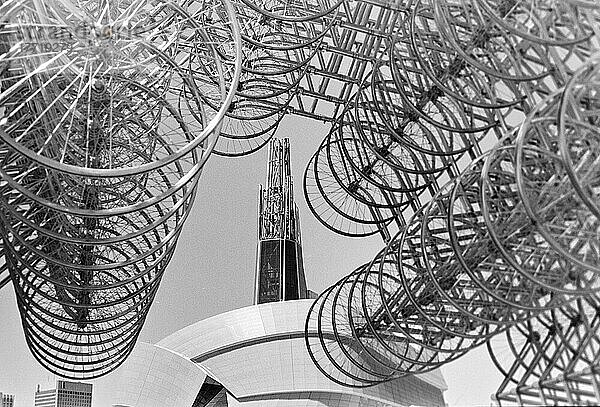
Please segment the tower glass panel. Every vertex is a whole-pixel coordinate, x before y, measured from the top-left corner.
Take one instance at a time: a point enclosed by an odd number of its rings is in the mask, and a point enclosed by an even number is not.
[[[266,188],[261,185],[259,194],[258,253],[257,258],[255,304],[279,301],[303,299],[307,298],[307,293],[303,262],[298,211],[294,202],[293,189],[293,182],[291,174],[289,139],[273,140],[270,145]]]

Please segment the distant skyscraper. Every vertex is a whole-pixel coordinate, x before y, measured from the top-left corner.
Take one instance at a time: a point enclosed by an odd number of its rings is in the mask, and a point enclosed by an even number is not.
[[[92,384],[73,382],[62,380],[57,380],[57,384],[55,389],[45,390],[40,390],[39,384],[35,395],[35,407],[91,407],[92,403]]]
[[[0,407],[13,407],[14,405],[14,395],[4,394],[0,392]]]
[[[56,407],[56,389],[40,390],[39,384],[37,390],[35,394],[34,407]]]
[[[258,245],[254,303],[259,304],[279,301],[303,299],[308,298],[304,271],[298,210],[294,202],[293,185],[291,173],[289,139],[280,140],[275,138],[270,144],[266,187],[260,186],[259,198]]]

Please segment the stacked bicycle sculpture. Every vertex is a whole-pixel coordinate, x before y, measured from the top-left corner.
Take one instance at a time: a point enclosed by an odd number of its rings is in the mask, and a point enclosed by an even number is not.
[[[600,251],[598,195],[600,101],[599,6],[585,2],[454,1],[421,1],[400,3],[395,26],[380,54],[374,53],[373,69],[358,85],[352,101],[344,105],[329,134],[309,164],[305,178],[305,194],[313,212],[329,228],[352,237],[382,233],[387,245],[375,258],[325,291],[316,301],[307,320],[307,347],[319,369],[333,380],[348,386],[368,386],[407,374],[425,372],[453,360],[485,342],[495,362],[507,379],[497,394],[497,400],[533,403],[563,402],[576,403],[600,400],[597,352],[597,327]]]
[[[220,123],[233,97],[240,76],[241,45],[235,13],[230,3],[212,0],[182,4],[145,1],[122,2],[20,1],[3,1],[0,7],[1,77],[0,168],[0,217],[4,252],[17,297],[26,338],[33,355],[48,369],[66,377],[93,378],[111,371],[127,357],[138,336],[195,195],[198,176],[217,139]]]
[[[381,234],[386,246],[376,257],[325,291],[315,303],[307,320],[307,347],[320,370],[336,382],[351,386],[368,386],[403,375],[431,370],[486,342],[495,363],[506,377],[497,399],[519,401],[509,386],[526,388],[533,400],[578,400],[590,391],[574,391],[567,378],[576,373],[577,383],[594,381],[597,301],[600,248],[598,195],[600,98],[600,9],[596,2],[581,0],[357,0],[182,0],[173,2],[92,0],[0,1],[0,228],[6,265],[0,266],[0,287],[5,284],[7,268],[16,291],[26,336],[32,352],[48,368],[66,377],[92,378],[109,372],[122,362],[134,344],[191,205],[200,172],[209,155],[242,156],[266,145],[286,113],[331,122],[332,128],[307,166],[304,182],[305,197],[316,218],[336,233],[356,237]],[[556,388],[559,381],[567,389],[556,395],[530,389]]]
[[[301,81],[305,80],[317,53],[323,45],[324,38],[336,22],[334,16],[342,0],[292,1],[269,1],[239,0],[234,3],[241,30],[243,56],[242,61],[242,75],[236,91],[236,96],[225,116],[220,136],[214,151],[218,155],[233,157],[250,154],[265,146],[273,136],[285,114],[292,110],[291,103],[294,97],[300,90]]]

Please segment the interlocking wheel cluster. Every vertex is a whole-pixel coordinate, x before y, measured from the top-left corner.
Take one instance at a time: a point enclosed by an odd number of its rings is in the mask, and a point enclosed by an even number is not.
[[[322,293],[312,307],[306,322],[308,350],[319,369],[337,383],[350,386],[368,386],[413,373],[422,373],[438,367],[485,343],[490,347],[517,332],[535,332],[531,326],[573,312],[581,303],[597,312],[596,297],[600,288],[600,246],[598,200],[600,97],[600,16],[597,4],[560,1],[418,0],[400,4],[398,23],[389,34],[369,72],[363,76],[306,169],[304,187],[309,206],[321,223],[340,234],[358,237],[381,233],[386,244],[372,261],[360,267]],[[564,338],[545,362],[566,375],[584,363],[588,368],[598,361],[578,360],[563,365],[558,361],[572,339]],[[533,366],[519,382],[519,348],[512,345],[511,367],[502,367],[509,384],[534,380]],[[542,349],[538,355],[529,343],[530,358],[544,358]],[[596,338],[596,325],[591,325],[587,338]],[[537,333],[521,336],[540,342]],[[556,370],[543,380],[557,380]],[[553,341],[560,341],[555,322]],[[506,382],[500,395],[511,392]],[[570,395],[575,402],[585,392]]]
[[[486,343],[494,363],[506,378],[496,396],[499,402],[583,402],[591,397],[600,400],[596,350],[600,258],[600,176],[600,6],[593,0],[177,0],[162,2],[149,0],[0,0],[0,257],[0,287],[13,280],[29,347],[43,365],[63,376],[89,378],[108,373],[126,357],[136,339],[192,203],[202,167],[211,153],[229,157],[248,155],[267,144],[286,115],[294,114],[332,124],[306,168],[303,191],[310,210],[329,230],[350,237],[382,236],[385,247],[370,260],[320,294],[306,320],[306,346],[318,368],[335,382],[350,386],[368,386],[409,374],[430,371]]]
[[[14,286],[29,349],[42,365],[61,376],[88,379],[108,373],[124,361],[135,343],[192,204],[201,170],[216,142],[223,117],[233,99],[241,71],[241,40],[233,6],[226,1],[216,0],[178,2],[120,1],[14,0],[0,4],[0,225],[5,259]]]

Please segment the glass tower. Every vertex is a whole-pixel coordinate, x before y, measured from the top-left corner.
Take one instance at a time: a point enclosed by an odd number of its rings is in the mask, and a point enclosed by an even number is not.
[[[291,172],[289,139],[273,139],[270,144],[267,168],[267,176],[266,187],[260,186],[258,213],[258,244],[255,289],[255,304],[308,298],[303,264],[299,217],[297,207],[294,202],[293,183]]]

